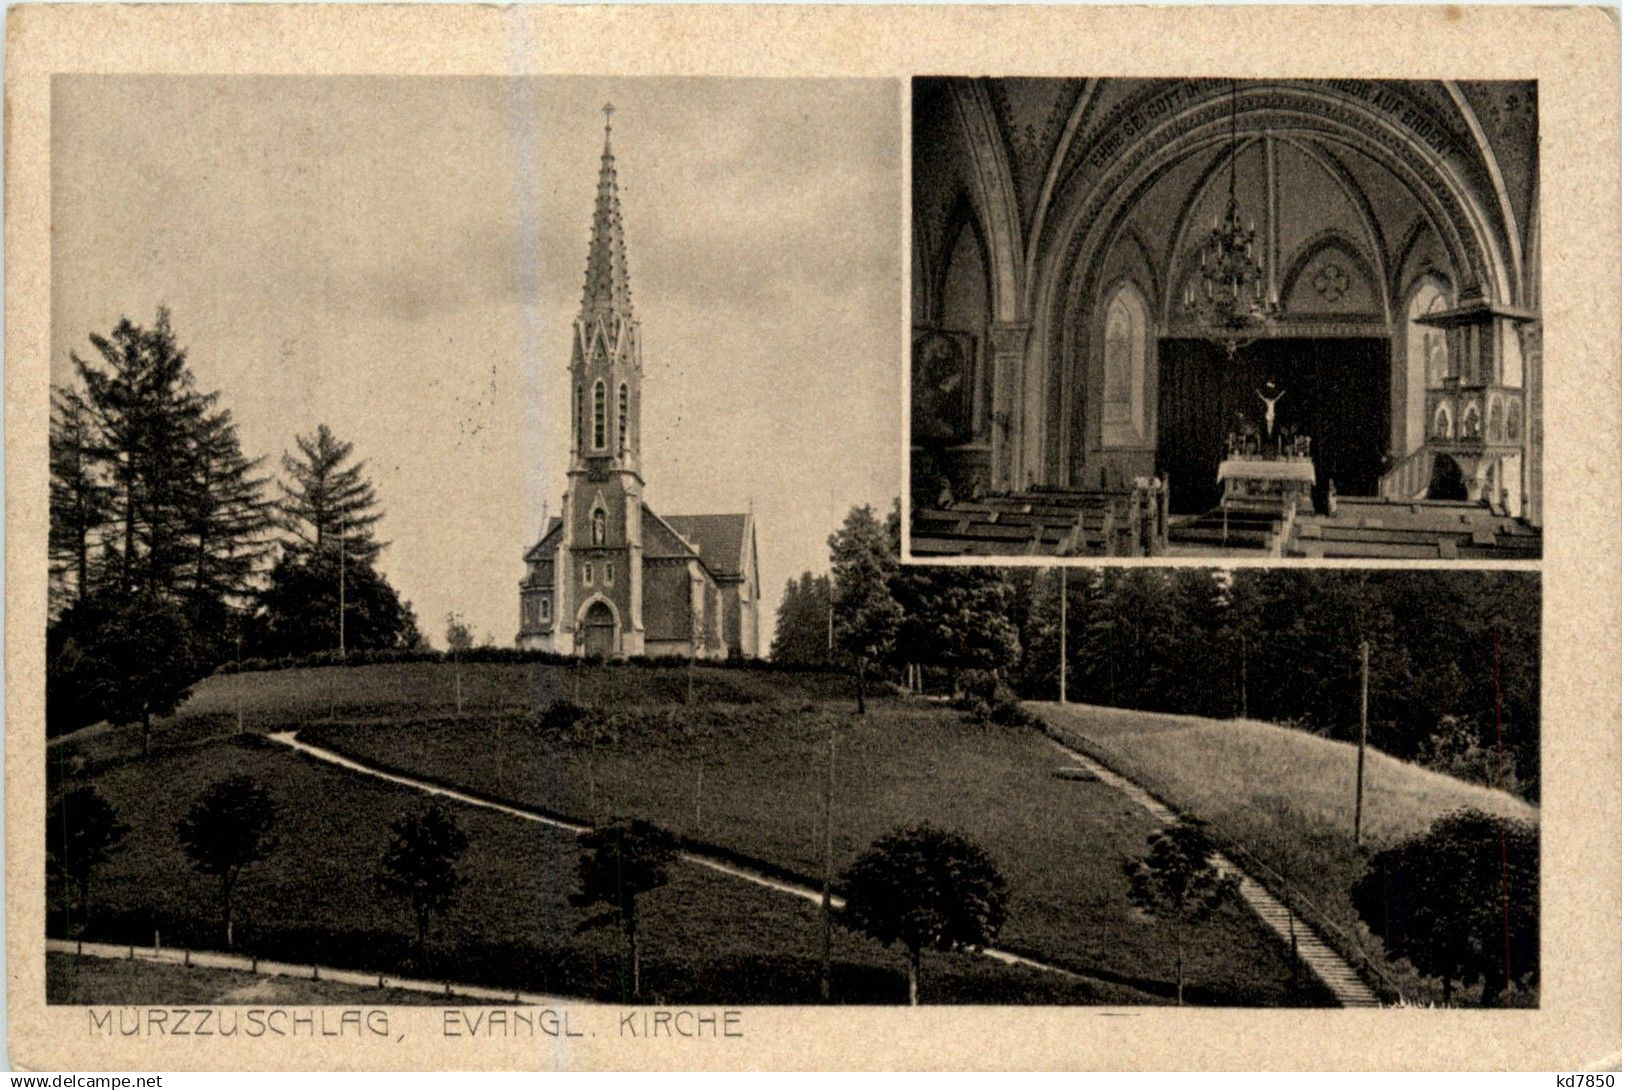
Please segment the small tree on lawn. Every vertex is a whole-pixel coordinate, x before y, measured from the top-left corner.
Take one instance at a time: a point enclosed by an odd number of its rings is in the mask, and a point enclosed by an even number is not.
[[[170,715],[190,694],[192,685],[208,670],[197,639],[184,613],[175,604],[157,593],[140,592],[127,595],[110,587],[79,599],[55,625],[53,654],[48,667],[50,700],[60,699],[77,705],[82,720],[98,714],[114,725],[142,724],[142,753],[150,752],[153,718]]]
[[[81,786],[61,797],[48,813],[46,836],[47,862],[51,872],[72,884],[78,895],[78,928],[82,931],[89,918],[89,893],[93,872],[119,849],[129,827],[118,821],[114,808],[91,786]]]
[[[579,890],[570,897],[570,904],[583,909],[600,903],[609,906],[607,911],[580,923],[578,931],[618,921],[625,937],[632,997],[640,992],[641,970],[636,903],[638,895],[667,884],[669,864],[675,859],[677,847],[671,834],[644,820],[616,820],[594,828],[581,836],[578,869]]]
[[[1148,838],[1150,850],[1144,857],[1125,861],[1124,870],[1130,884],[1130,903],[1165,922],[1172,934],[1176,961],[1176,1001],[1182,1006],[1185,982],[1185,958],[1191,929],[1202,924],[1239,885],[1238,877],[1222,875],[1212,862],[1213,848],[1203,821],[1185,814],[1177,823]]]
[[[865,683],[868,665],[884,658],[890,653],[903,618],[902,610],[891,594],[891,582],[898,564],[884,528],[867,505],[852,509],[840,530],[830,537],[835,638],[837,646],[852,656],[857,682],[857,713],[865,713]]]
[[[233,892],[243,869],[270,856],[278,845],[272,830],[276,822],[277,806],[266,791],[252,776],[237,774],[215,783],[195,802],[177,824],[177,836],[198,872],[219,877],[222,915],[226,946],[233,945]]]
[[[838,918],[845,928],[866,934],[885,946],[900,942],[908,954],[908,992],[910,1006],[918,1003],[921,954],[925,950],[949,951],[980,948],[994,941],[1005,919],[1006,883],[989,856],[977,845],[957,834],[923,825],[894,831],[880,838],[840,876],[847,903]]]
[[[1501,999],[1511,985],[1539,986],[1539,831],[1534,825],[1466,809],[1438,818],[1426,833],[1377,853],[1352,890],[1353,904],[1369,928],[1383,940],[1391,956],[1407,958],[1420,973],[1442,979],[1447,1004],[1457,981],[1467,987],[1482,982],[1482,1002],[1487,1006]]]
[[[420,966],[427,964],[427,937],[432,916],[446,912],[466,880],[457,870],[457,865],[468,846],[467,836],[451,814],[438,803],[431,801],[418,812],[401,814],[390,824],[391,837],[374,877],[377,885],[385,894],[406,898],[416,927],[416,950]]]

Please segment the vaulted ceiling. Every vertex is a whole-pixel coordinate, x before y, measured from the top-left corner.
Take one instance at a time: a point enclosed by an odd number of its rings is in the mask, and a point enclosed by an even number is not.
[[[1460,295],[1479,292],[1508,305],[1536,304],[1538,173],[1535,84],[1529,82],[1126,80],[1012,78],[981,80],[921,79],[914,86],[915,311],[922,320],[939,310],[947,263],[962,233],[972,231],[989,280],[988,310],[995,320],[1063,324],[1091,308],[1106,286],[1126,277],[1138,283],[1169,331],[1179,325],[1178,301],[1199,244],[1225,206],[1232,172],[1239,207],[1259,228],[1261,255],[1289,313],[1306,320],[1387,323],[1419,277],[1432,274]]]

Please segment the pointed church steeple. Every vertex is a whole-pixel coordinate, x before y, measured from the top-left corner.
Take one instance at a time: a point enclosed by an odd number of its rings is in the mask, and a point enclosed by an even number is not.
[[[626,245],[611,137],[612,106],[606,105],[603,149],[594,206],[582,307],[574,325],[571,368],[575,397],[574,411],[575,465],[584,469],[588,462],[610,461],[617,470],[639,472],[641,399],[640,384],[642,368],[638,324],[631,307]]]
[[[615,165],[611,142],[611,118],[615,108],[607,103],[603,108],[605,116],[605,141],[601,160],[582,306],[583,315],[610,312],[622,317],[631,317],[631,305],[625,241]]]

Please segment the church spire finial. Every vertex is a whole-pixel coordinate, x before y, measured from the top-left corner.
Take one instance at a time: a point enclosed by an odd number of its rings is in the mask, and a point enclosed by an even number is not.
[[[582,308],[583,314],[608,310],[629,318],[631,313],[629,281],[615,163],[610,141],[615,107],[607,102],[602,108],[605,118],[605,136],[592,227]]]

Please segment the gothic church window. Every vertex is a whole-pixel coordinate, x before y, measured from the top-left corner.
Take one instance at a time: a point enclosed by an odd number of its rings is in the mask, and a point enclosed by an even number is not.
[[[551,620],[551,602],[549,597],[542,597],[537,601],[538,611],[538,616],[540,623],[549,623]]]
[[[1143,298],[1132,284],[1124,284],[1115,292],[1107,308],[1104,329],[1104,372],[1102,402],[1102,442],[1107,445],[1130,445],[1143,440],[1144,424],[1145,376],[1147,352],[1147,311]]]
[[[578,384],[576,391],[574,410],[574,431],[576,447],[581,448],[584,444],[585,395],[584,388]]]
[[[593,443],[594,449],[604,449],[607,441],[606,398],[606,391],[605,384],[601,379],[594,383],[593,406]]]
[[[594,581],[593,565],[589,562],[584,565],[583,570],[583,579],[584,585],[592,586]]]
[[[627,384],[623,382],[619,385],[618,394],[618,420],[617,425],[618,447],[619,451],[626,451],[628,443],[629,400],[629,389]]]
[[[604,567],[604,584],[607,586],[613,586],[615,581],[615,567],[613,562],[605,562]]]

